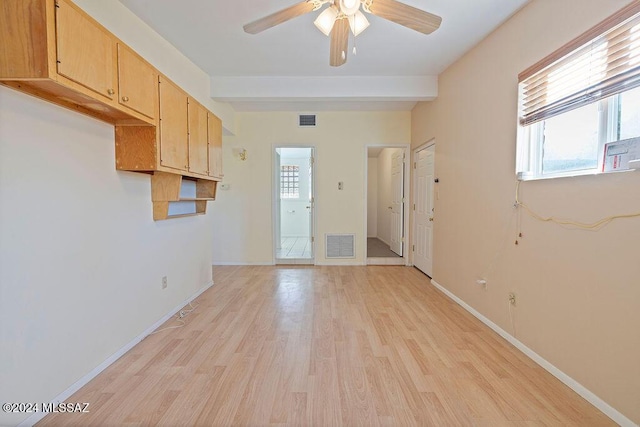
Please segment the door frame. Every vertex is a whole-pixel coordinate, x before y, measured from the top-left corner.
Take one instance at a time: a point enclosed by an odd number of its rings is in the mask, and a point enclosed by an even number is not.
[[[318,200],[317,194],[316,173],[318,162],[318,151],[316,146],[312,144],[277,144],[273,143],[271,149],[271,177],[272,183],[271,187],[272,199],[272,226],[271,228],[272,242],[271,248],[272,252],[272,265],[276,265],[276,232],[277,222],[280,216],[277,207],[277,199],[280,195],[276,193],[277,185],[275,181],[276,177],[276,149],[299,148],[307,148],[312,150],[314,161],[311,178],[311,189],[314,201],[311,205],[311,215],[312,221],[311,228],[314,239],[312,243],[313,265],[317,265],[316,243],[317,243],[317,218],[316,207]]]
[[[422,150],[426,149],[432,146],[436,145],[436,141],[435,137],[434,137],[412,150],[411,165],[412,165],[417,157],[417,153]],[[411,214],[411,234],[410,243],[413,247],[417,234],[417,224],[416,219],[414,214]],[[412,189],[412,193],[411,202],[414,203],[414,195],[418,193],[416,187],[418,182],[412,177],[411,185]],[[414,252],[412,249],[410,257],[411,264],[408,265],[413,266],[414,256]],[[434,151],[434,177],[435,175],[435,149]],[[435,226],[435,221],[432,227],[433,229]],[[435,203],[435,196],[434,198],[434,205]],[[410,169],[413,170],[412,166]]]
[[[367,253],[367,234],[368,194],[368,154],[369,148],[391,148],[402,149],[405,157],[404,162],[404,173],[403,188],[404,192],[403,213],[403,234],[404,238],[403,247],[403,256],[400,258],[404,260],[404,266],[411,266],[408,252],[410,241],[409,230],[409,203],[411,199],[411,168],[409,168],[411,151],[410,144],[367,144],[364,148],[364,198],[363,237],[360,243],[364,249],[365,255],[362,265],[367,265],[368,254]]]

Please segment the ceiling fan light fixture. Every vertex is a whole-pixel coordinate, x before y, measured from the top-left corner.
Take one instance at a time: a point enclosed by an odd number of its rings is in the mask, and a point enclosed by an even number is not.
[[[318,16],[314,22],[314,25],[323,33],[327,36],[329,36],[336,20],[338,12],[334,7],[328,7]]]
[[[360,7],[360,0],[339,0],[339,4],[340,10],[344,15],[351,16],[358,12]]]
[[[350,28],[355,37],[362,33],[366,29],[367,29],[370,24],[363,13],[359,9],[355,14],[349,17],[349,22]]]

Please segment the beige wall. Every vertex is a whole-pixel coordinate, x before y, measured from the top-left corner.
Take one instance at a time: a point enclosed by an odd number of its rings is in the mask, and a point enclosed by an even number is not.
[[[552,224],[538,222],[523,213],[521,219],[522,237],[518,246],[514,245],[518,212],[514,208],[517,74],[626,4],[626,0],[535,0],[439,76],[439,97],[435,102],[417,104],[412,113],[412,146],[417,146],[436,137],[436,174],[440,179],[439,198],[435,203],[435,238],[434,279],[634,422],[640,424],[640,264],[639,260],[640,219],[617,220],[598,232],[565,229]],[[640,211],[640,172],[526,182],[521,185],[521,199],[541,214],[592,222],[607,215]],[[507,292],[517,293],[513,330],[508,317]],[[484,292],[474,281],[485,276],[489,287]]]
[[[364,203],[367,179],[365,171],[367,145],[395,145],[408,144],[410,140],[410,112],[323,112],[317,114],[317,128],[300,128],[297,124],[297,114],[291,112],[237,113],[237,135],[224,139],[225,182],[232,187],[227,191],[219,191],[215,207],[211,210],[215,221],[226,225],[214,230],[214,263],[268,264],[273,262],[272,155],[275,145],[307,145],[316,147],[316,262],[320,264],[364,264],[366,237],[366,207]],[[324,233],[356,233],[356,259],[328,260],[324,258]],[[243,147],[249,152],[246,162],[233,157],[233,147]],[[344,182],[344,190],[338,190],[338,181]]]

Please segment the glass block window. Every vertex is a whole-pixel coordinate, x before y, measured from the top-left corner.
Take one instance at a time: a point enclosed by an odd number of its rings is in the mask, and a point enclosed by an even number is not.
[[[300,198],[299,187],[300,183],[299,176],[299,166],[289,165],[282,165],[281,168],[280,180],[281,196],[282,199],[295,199]]]

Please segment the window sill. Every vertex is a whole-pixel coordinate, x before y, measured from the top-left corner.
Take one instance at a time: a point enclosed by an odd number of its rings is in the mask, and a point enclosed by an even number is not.
[[[528,174],[525,172],[517,172],[516,177],[518,181],[530,181],[547,180],[551,179],[573,177],[595,175],[602,175],[622,173],[628,172],[632,172],[640,169],[629,169],[603,172],[595,169],[588,169],[590,170],[585,170],[565,172],[551,174],[539,175]]]

